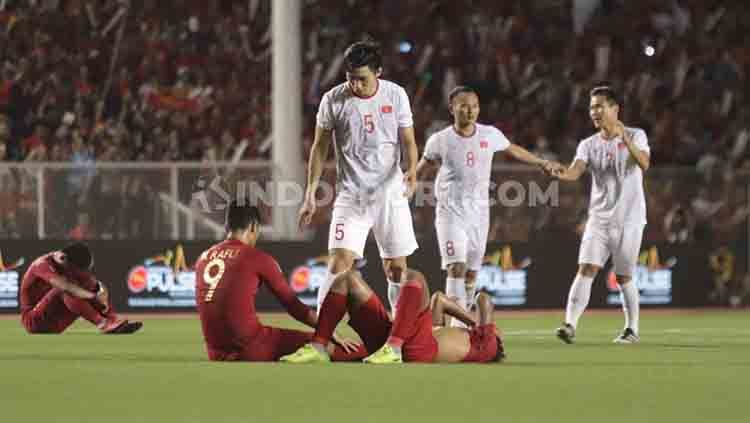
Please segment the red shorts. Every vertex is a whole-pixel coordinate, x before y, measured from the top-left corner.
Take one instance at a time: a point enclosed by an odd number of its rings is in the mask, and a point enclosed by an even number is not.
[[[257,335],[244,346],[241,350],[235,351],[225,351],[214,349],[207,347],[209,359],[213,361],[243,361],[262,362],[277,361],[282,356],[291,354],[311,340],[313,333],[294,330],[263,326],[257,333]]]
[[[438,344],[432,333],[432,313],[429,307],[418,316],[412,333],[404,341],[402,348],[402,353],[404,361],[408,362],[429,363],[433,362],[438,353]]]
[[[470,351],[463,360],[463,362],[485,363],[493,361],[498,353],[498,347],[503,353],[502,341],[498,344],[495,323],[476,327],[470,330]]]
[[[50,334],[57,334],[61,333],[71,325],[78,317],[78,315],[69,310],[66,306],[63,299],[63,292],[56,288],[49,291],[33,308],[21,311],[21,322],[28,333],[37,334],[45,333]]]
[[[392,323],[385,308],[379,298],[373,294],[367,302],[350,314],[349,325],[355,330],[362,340],[368,352],[373,353],[383,346],[387,341],[391,331]],[[437,354],[438,350],[437,342],[432,334],[432,312],[428,309],[419,315],[413,331],[405,338],[402,348],[403,359],[408,362],[432,362]]]
[[[369,354],[373,353],[382,347],[386,342],[389,336],[392,324],[386,310],[377,295],[373,294],[366,303],[362,304],[359,308],[350,314],[349,326],[355,330],[362,340]]]

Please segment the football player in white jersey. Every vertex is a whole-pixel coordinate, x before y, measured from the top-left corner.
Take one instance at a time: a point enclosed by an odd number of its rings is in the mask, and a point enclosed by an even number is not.
[[[354,43],[343,53],[347,81],[326,92],[319,105],[314,141],[310,155],[307,185],[304,203],[300,211],[300,227],[309,224],[316,210],[315,195],[330,144],[334,144],[337,173],[336,195],[330,227],[328,247],[330,255],[328,279],[318,292],[318,310],[336,274],[350,269],[355,259],[362,258],[366,241],[371,228],[376,239],[389,285],[389,298],[394,305],[396,291],[406,268],[406,258],[418,248],[414,232],[409,200],[416,188],[416,169],[418,154],[414,133],[412,113],[407,93],[401,86],[380,78],[382,71],[382,58],[378,44],[365,41]],[[400,162],[404,150],[406,173],[402,171]]]
[[[437,202],[435,223],[443,269],[447,270],[446,294],[466,310],[470,307],[473,300],[477,273],[481,268],[485,252],[489,226],[489,199],[490,181],[494,152],[504,151],[522,162],[543,167],[548,171],[557,164],[541,159],[520,146],[511,143],[500,130],[492,126],[476,123],[480,110],[478,93],[469,86],[457,86],[449,95],[449,109],[454,121],[452,125],[434,134],[428,139],[422,158],[417,167],[418,179],[424,179],[425,175],[438,170],[435,186]],[[452,325],[463,326],[461,322],[454,318]]]
[[[589,301],[592,282],[611,255],[615,275],[621,291],[625,321],[624,330],[613,342],[627,344],[639,342],[639,289],[631,280],[637,261],[646,220],[646,208],[643,184],[643,172],[649,169],[650,161],[650,151],[646,134],[642,129],[625,127],[618,116],[622,102],[614,89],[608,86],[599,86],[590,91],[590,117],[598,132],[590,137],[580,142],[572,166],[555,174],[560,180],[575,181],[588,169],[592,176],[592,183],[588,217],[579,252],[579,267],[568,296],[564,325],[556,330],[556,335],[563,341],[571,344],[574,340],[578,322]]]

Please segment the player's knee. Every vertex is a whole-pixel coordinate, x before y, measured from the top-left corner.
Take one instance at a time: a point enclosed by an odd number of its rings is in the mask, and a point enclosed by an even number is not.
[[[477,306],[480,308],[485,309],[489,309],[494,308],[494,304],[492,302],[491,296],[488,294],[484,292],[480,292],[477,296]]]
[[[405,260],[389,259],[383,260],[383,268],[385,273],[390,280],[396,282],[400,282],[404,276],[408,279],[408,275],[407,268]]]
[[[450,277],[455,278],[463,278],[467,276],[466,267],[465,263],[452,263],[447,266],[447,271]]]
[[[583,276],[592,278],[595,277],[600,269],[598,266],[591,264],[584,263],[579,265],[579,269],[578,273]]]
[[[432,309],[436,308],[440,303],[446,299],[446,297],[444,293],[440,291],[436,291],[431,297],[431,299],[430,304]]]
[[[465,279],[466,283],[467,284],[471,285],[471,284],[475,283],[477,276],[477,271],[467,270]]]
[[[341,249],[336,249],[330,259],[329,265],[329,269],[332,273],[337,274],[351,269],[353,265],[354,258],[351,252]]]
[[[618,285],[623,286],[631,282],[632,280],[631,276],[616,275],[616,281]]]
[[[404,278],[405,282],[416,282],[423,286],[425,285],[425,278],[422,272],[414,269],[406,268],[403,270]]]
[[[331,289],[335,289],[335,290],[339,291],[343,289],[347,289],[352,283],[354,278],[354,273],[351,269],[338,274],[334,279],[331,285]]]

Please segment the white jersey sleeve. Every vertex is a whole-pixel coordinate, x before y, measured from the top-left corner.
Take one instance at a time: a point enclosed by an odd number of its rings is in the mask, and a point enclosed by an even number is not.
[[[503,132],[498,129],[494,127],[490,127],[493,131],[495,136],[492,137],[493,141],[493,152],[503,151],[509,148],[511,144],[507,137],[505,136]]]
[[[576,150],[576,154],[573,161],[579,160],[587,164],[589,163],[589,145],[588,140],[582,140],[579,144]]]
[[[640,150],[650,154],[650,148],[648,144],[647,134],[641,129],[635,129],[633,139],[635,146]]]
[[[423,155],[424,159],[431,161],[435,161],[437,160],[442,161],[443,159],[442,143],[440,142],[441,138],[435,133],[429,137],[424,150]]]
[[[334,126],[332,108],[330,101],[330,91],[323,96],[320,102],[316,118],[317,126],[323,129],[328,130],[332,130]]]
[[[413,116],[412,111],[410,105],[410,101],[406,92],[402,87],[398,87],[397,96],[397,120],[399,128],[408,128],[413,126]]]

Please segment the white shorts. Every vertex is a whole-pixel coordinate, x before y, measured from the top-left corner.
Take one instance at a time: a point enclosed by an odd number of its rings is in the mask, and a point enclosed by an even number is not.
[[[372,201],[362,203],[338,201],[334,205],[329,233],[328,249],[345,249],[353,252],[358,259],[363,256],[365,245],[371,228],[377,242],[381,258],[393,258],[406,257],[412,254],[418,247],[413,227],[412,216],[407,198],[400,194],[393,196],[382,196]]]
[[[632,276],[639,256],[644,225],[631,225],[623,227],[609,227],[589,221],[586,225],[579,252],[579,264],[591,264],[602,268],[611,255],[615,274],[623,276]]]
[[[465,263],[468,271],[480,271],[486,249],[489,225],[489,216],[478,218],[471,222],[461,221],[454,219],[436,219],[435,223],[443,270],[447,269],[448,265],[455,263]]]

